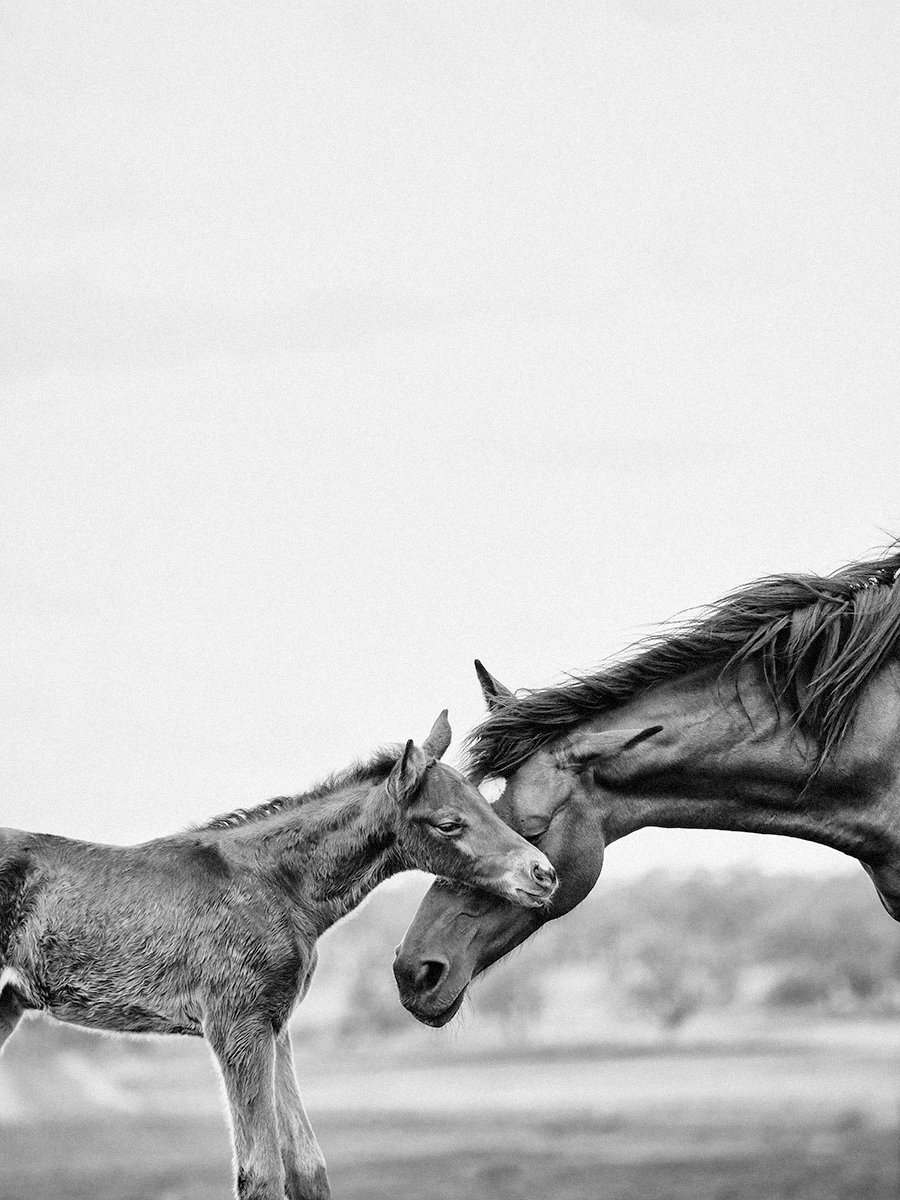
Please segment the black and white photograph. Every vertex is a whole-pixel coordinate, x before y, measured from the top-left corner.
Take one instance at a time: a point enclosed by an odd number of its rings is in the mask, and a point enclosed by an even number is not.
[[[900,7],[888,0],[294,0],[12,1],[0,17],[0,1200],[900,1200]]]

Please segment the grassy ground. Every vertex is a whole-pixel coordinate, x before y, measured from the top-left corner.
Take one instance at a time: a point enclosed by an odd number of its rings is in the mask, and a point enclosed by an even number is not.
[[[301,1075],[311,1115],[327,1156],[336,1200],[745,1200],[898,1200],[900,1190],[899,1055],[879,1045],[673,1046],[660,1048],[424,1059],[402,1062],[347,1057],[313,1062]],[[85,1055],[58,1045],[41,1057],[34,1042],[11,1047],[0,1068],[0,1200],[222,1200],[230,1192],[228,1135],[203,1045],[170,1039],[143,1050],[138,1043],[104,1042],[101,1051]]]
[[[760,1200],[895,1200],[899,1196],[896,1134],[846,1122],[826,1128],[760,1131],[720,1126],[715,1132],[683,1130],[683,1145],[672,1146],[671,1130],[629,1122],[611,1130],[576,1119],[496,1121],[488,1131],[482,1122],[466,1120],[327,1119],[317,1122],[323,1143],[330,1146],[333,1193],[342,1200],[485,1200],[535,1200],[550,1196],[565,1200]],[[228,1149],[224,1125],[209,1119],[172,1121],[156,1120],[68,1126],[22,1131],[5,1149],[0,1192],[4,1200],[217,1200],[229,1194]]]

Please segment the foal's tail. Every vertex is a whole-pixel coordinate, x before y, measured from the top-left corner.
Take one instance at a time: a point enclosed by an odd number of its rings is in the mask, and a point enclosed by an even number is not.
[[[0,1051],[7,1039],[15,1029],[24,1010],[24,1006],[16,993],[10,988],[0,988]],[[0,970],[0,979],[2,979],[2,970]]]

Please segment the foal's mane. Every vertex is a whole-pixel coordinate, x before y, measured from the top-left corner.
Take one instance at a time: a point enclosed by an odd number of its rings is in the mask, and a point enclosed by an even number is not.
[[[215,817],[194,828],[198,830],[225,830],[261,821],[314,801],[323,800],[356,785],[378,784],[386,780],[401,754],[402,746],[389,746],[379,749],[368,761],[355,763],[343,770],[332,774],[308,791],[294,796],[279,796],[250,808],[239,809]]]
[[[788,574],[762,578],[731,593],[673,631],[659,632],[637,643],[628,657],[587,675],[575,676],[565,685],[524,692],[504,701],[468,736],[468,768],[475,779],[508,775],[536,751],[579,725],[663,682],[703,668],[720,668],[720,679],[737,684],[742,667],[757,664],[778,712],[786,712],[795,724],[816,742],[819,765],[836,750],[850,727],[862,694],[875,673],[897,652],[900,639],[900,543],[895,543],[882,557],[852,563],[828,576]]]

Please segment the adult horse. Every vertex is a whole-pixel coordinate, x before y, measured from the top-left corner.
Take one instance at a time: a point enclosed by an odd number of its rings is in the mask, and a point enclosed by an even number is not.
[[[551,919],[568,912],[588,894],[599,876],[606,845],[644,826],[718,829],[781,834],[821,842],[858,859],[870,875],[887,912],[900,921],[900,554],[896,547],[886,557],[852,564],[829,577],[784,575],[762,579],[735,592],[674,633],[654,636],[627,659],[564,685],[515,695],[476,663],[490,715],[469,737],[469,768],[474,779],[503,778],[507,785],[494,810],[547,854],[557,869],[561,884],[550,908],[525,912],[486,894],[438,881],[426,895],[398,951],[394,969],[402,1002],[420,1021],[440,1027],[454,1016],[472,979]]]

